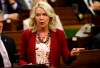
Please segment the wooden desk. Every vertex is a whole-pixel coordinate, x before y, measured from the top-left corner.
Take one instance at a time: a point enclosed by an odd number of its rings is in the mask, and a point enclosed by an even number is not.
[[[77,56],[77,59],[70,65],[76,65],[89,66],[95,66],[95,65],[100,67],[100,50],[88,50],[80,52],[79,56]]]

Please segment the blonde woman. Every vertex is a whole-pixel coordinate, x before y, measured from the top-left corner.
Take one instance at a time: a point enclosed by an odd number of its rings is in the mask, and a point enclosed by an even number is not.
[[[48,3],[44,2],[40,2],[33,7],[32,8],[30,16],[30,29],[25,30],[22,34],[21,41],[20,57],[18,58],[20,58],[19,63],[20,61],[20,65],[26,65],[31,63],[32,64],[46,64],[48,67],[59,68],[60,62],[60,57],[61,55],[65,63],[67,63],[69,58],[78,55],[80,50],[83,50],[81,49],[77,49],[79,48],[75,49],[75,47],[70,53],[69,51],[67,43],[67,39],[64,33],[64,31],[56,28],[56,17],[55,13],[53,9]]]

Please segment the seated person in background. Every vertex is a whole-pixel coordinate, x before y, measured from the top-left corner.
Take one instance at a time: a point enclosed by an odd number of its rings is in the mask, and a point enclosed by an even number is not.
[[[24,31],[22,34],[21,41],[21,45],[19,61],[20,65],[37,64],[46,64],[48,67],[59,68],[60,62],[60,56],[62,56],[64,62],[67,63],[70,58],[75,57],[78,55],[81,50],[84,50],[84,48],[76,48],[72,49],[71,53],[68,48],[66,34],[65,36],[64,31],[56,28],[56,23],[57,25],[56,19],[56,15],[53,8],[47,3],[45,2],[40,2],[38,3],[33,7],[32,8],[31,12],[30,13],[30,28],[25,30]]]
[[[21,5],[22,10],[30,10],[32,7],[32,3],[35,1],[33,0],[19,0],[19,2]]]
[[[77,0],[73,1],[76,2],[74,3],[78,5],[78,12],[79,14],[83,14],[83,15],[87,13],[90,13],[92,15],[100,15],[100,4],[99,0]]]
[[[21,12],[21,10],[20,5],[17,0],[0,0],[0,10],[2,11],[3,15],[3,21],[5,21],[9,19],[10,21],[10,19],[13,20],[18,20],[18,18],[19,14],[17,14]]]
[[[58,15],[56,15],[57,27],[58,28],[62,30],[63,30],[63,26],[62,25],[60,19]],[[28,18],[29,19],[25,19],[23,22],[23,28],[24,30],[28,28],[29,28],[29,23],[30,19]],[[45,2],[49,3],[46,1],[48,0],[34,0],[32,7],[33,6],[34,6],[38,3],[42,1]]]
[[[100,4],[99,0],[75,0],[77,1],[73,1],[79,6],[77,7],[79,12],[78,13],[78,17],[79,19],[83,19],[84,14],[88,14],[86,13],[93,15],[91,16],[95,16],[100,15]],[[81,27],[79,31],[78,31],[76,35],[80,37],[84,37],[88,36],[88,34],[84,34],[84,33],[86,30],[86,28],[88,28],[90,33],[91,31],[91,27],[95,25],[94,24],[90,24],[91,22],[92,21],[88,22],[85,22],[89,24],[83,24],[85,25]]]
[[[15,64],[17,59],[18,60],[16,56],[17,54],[17,52],[15,44],[13,39],[7,36],[3,35],[2,36],[3,23],[4,22],[0,21],[0,68],[3,67],[12,67],[14,62]],[[2,17],[0,14],[0,19]]]

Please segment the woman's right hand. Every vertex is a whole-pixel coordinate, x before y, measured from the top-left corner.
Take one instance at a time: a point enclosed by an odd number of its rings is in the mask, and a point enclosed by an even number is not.
[[[81,50],[82,51],[86,49],[84,48],[73,48],[71,52],[71,56],[78,56]]]

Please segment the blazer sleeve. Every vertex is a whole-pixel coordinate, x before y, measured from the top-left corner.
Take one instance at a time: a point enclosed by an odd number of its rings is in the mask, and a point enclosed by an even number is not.
[[[61,52],[62,58],[65,64],[69,65],[70,64],[76,59],[76,56],[71,57],[70,52],[68,46],[67,37],[64,32],[65,31],[59,30],[57,31],[58,33],[57,32],[61,46]]]
[[[27,59],[27,53],[26,55],[27,50],[28,40],[29,30],[25,30],[22,34],[21,41],[21,45],[20,52],[19,61],[20,65],[27,65],[28,64]]]
[[[58,29],[57,32],[59,39],[61,47],[61,54],[62,58],[65,63],[67,62],[70,56],[70,52],[68,48],[67,38],[64,32],[64,31]]]

